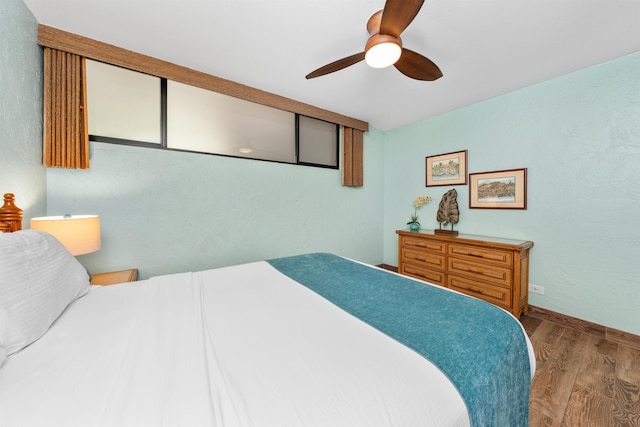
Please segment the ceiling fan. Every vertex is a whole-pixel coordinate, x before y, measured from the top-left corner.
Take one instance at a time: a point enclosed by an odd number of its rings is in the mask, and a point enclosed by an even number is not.
[[[423,5],[424,0],[387,0],[383,10],[379,10],[370,17],[367,24],[367,30],[370,35],[364,51],[338,60],[317,69],[307,75],[306,80],[338,71],[364,60],[371,66],[375,68],[382,68],[393,65],[402,73],[411,78],[419,80],[432,81],[442,77],[442,73],[436,64],[427,58],[411,50],[402,47],[402,42],[399,36],[413,20]]]

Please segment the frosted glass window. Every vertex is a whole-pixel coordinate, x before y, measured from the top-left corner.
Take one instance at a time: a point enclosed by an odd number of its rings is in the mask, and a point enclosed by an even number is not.
[[[176,149],[294,163],[296,162],[295,149],[295,114],[218,93],[173,81],[167,81],[167,147]]]
[[[88,119],[89,134],[93,135],[135,141],[161,144],[161,99],[160,78],[91,60],[86,60]]]
[[[299,116],[299,124],[298,128],[299,134],[299,162],[334,167],[338,167],[338,126],[335,124],[304,116]]]
[[[96,141],[143,146],[154,148],[197,152],[324,167],[338,168],[338,125],[223,94],[217,92],[87,59],[87,84],[89,131],[92,140]]]

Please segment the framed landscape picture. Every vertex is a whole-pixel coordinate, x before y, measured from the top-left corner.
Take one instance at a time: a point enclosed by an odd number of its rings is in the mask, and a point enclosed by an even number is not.
[[[467,150],[426,157],[426,187],[435,186],[458,185],[463,185],[467,183]]]
[[[470,185],[469,194],[469,208],[494,209],[526,209],[527,197],[526,198],[527,178],[527,168],[506,170],[469,174]]]

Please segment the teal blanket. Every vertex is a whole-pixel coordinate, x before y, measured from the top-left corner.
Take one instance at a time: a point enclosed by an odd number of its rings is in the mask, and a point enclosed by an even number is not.
[[[422,355],[441,369],[457,388],[466,403],[472,426],[518,427],[528,425],[530,381],[530,369],[526,341],[519,323],[506,312],[484,301],[461,296],[443,289],[363,265],[331,254],[318,253],[268,260],[273,267],[360,319]]]

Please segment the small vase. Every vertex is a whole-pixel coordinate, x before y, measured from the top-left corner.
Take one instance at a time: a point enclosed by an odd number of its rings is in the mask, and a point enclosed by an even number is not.
[[[411,231],[418,231],[420,229],[420,225],[417,223],[411,223],[409,228],[410,228]]]

